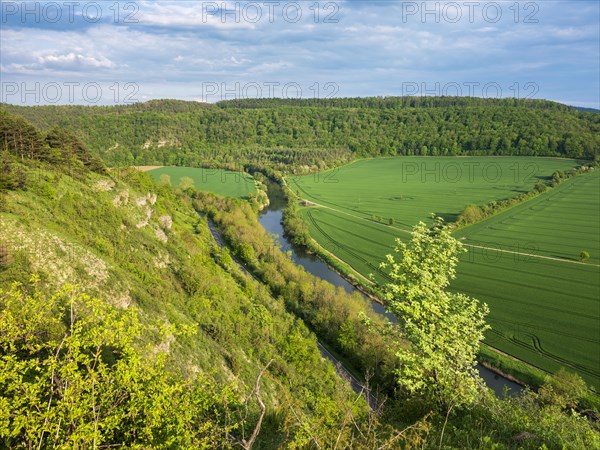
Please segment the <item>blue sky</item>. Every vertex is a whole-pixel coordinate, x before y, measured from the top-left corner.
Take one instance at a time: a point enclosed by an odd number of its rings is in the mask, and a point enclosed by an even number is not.
[[[19,104],[110,104],[165,98],[205,101],[251,97],[341,97],[387,95],[461,95],[543,98],[574,105],[600,108],[600,1],[485,2],[317,1],[300,2],[174,1],[144,2],[117,1],[99,2],[19,2],[1,0],[0,64],[3,102]]]

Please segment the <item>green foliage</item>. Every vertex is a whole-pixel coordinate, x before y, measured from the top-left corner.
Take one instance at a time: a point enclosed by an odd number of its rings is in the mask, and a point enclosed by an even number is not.
[[[159,184],[166,186],[171,186],[171,176],[167,174],[161,174],[159,178]]]
[[[587,394],[587,387],[585,381],[578,375],[562,368],[552,376],[547,377],[546,381],[539,391],[540,398],[546,403],[557,406],[561,408],[574,409],[578,406],[581,400]]]
[[[221,102],[217,105],[204,105],[191,102],[174,107],[172,103],[163,101],[127,106],[103,107],[50,106],[32,107],[1,106],[6,110],[25,116],[46,130],[58,125],[77,131],[94,152],[110,165],[128,165],[231,166],[235,170],[256,165],[301,173],[313,172],[345,163],[359,157],[409,155],[438,156],[474,155],[501,155],[560,156],[593,158],[600,146],[598,115],[582,113],[559,104],[545,101],[443,98],[390,98],[290,100],[272,99]]]
[[[392,345],[399,347],[396,354],[399,360],[398,383],[410,393],[420,394],[433,404],[437,403],[444,409],[474,402],[478,397],[479,379],[475,369],[477,351],[487,326],[484,319],[488,312],[487,305],[480,305],[478,301],[459,293],[448,292],[447,288],[454,277],[459,252],[464,251],[460,242],[453,238],[441,219],[434,220],[434,227],[430,229],[422,222],[414,227],[409,246],[398,239],[395,251],[398,255],[398,260],[389,254],[384,267],[389,267],[392,282],[386,286],[386,306],[398,318],[400,325],[396,330]]]
[[[46,150],[43,145],[42,137],[36,128],[31,125],[28,121],[21,117],[10,114],[4,110],[0,110],[0,143],[2,152],[6,150],[13,154],[19,156],[22,160],[25,158],[34,159],[39,159],[45,156]]]
[[[44,138],[40,132],[23,118],[0,110],[0,169],[0,191],[23,189],[28,183],[25,172],[18,164],[33,160],[63,166],[63,171],[73,176],[81,176],[88,170],[102,174],[107,173],[103,162],[97,157],[92,155],[85,145],[75,136],[70,132],[61,128],[54,128]]]
[[[106,169],[102,161],[92,154],[79,138],[72,133],[62,128],[55,127],[47,133],[45,140],[50,149],[57,151],[55,152],[49,151],[48,161],[54,163],[63,163],[70,167],[76,167],[81,164],[91,171],[102,174],[106,174]]]
[[[208,214],[217,224],[237,257],[270,288],[274,295],[282,297],[288,309],[305,321],[318,336],[320,340],[331,346],[359,376],[371,371],[373,377],[373,381],[379,383],[382,390],[391,390],[392,386],[389,382],[393,363],[393,355],[384,348],[381,337],[369,332],[368,328],[361,322],[360,313],[364,312],[376,322],[382,324],[386,322],[371,311],[371,305],[357,294],[350,295],[341,288],[337,288],[295,266],[288,255],[282,252],[258,222],[256,214],[247,204],[201,192],[195,194],[195,207]]]
[[[27,185],[27,178],[24,170],[15,163],[14,159],[7,150],[3,150],[0,154],[0,193],[7,191],[21,189]]]
[[[179,187],[184,190],[191,189],[189,188],[194,188],[194,180],[190,177],[182,177],[180,180]]]
[[[150,176],[137,170],[111,170],[108,176],[92,173],[85,165],[77,175],[64,170],[64,166],[26,159],[15,162],[31,181],[26,190],[10,192],[0,213],[0,224],[4,263],[0,267],[0,289],[9,293],[14,280],[28,286],[29,274],[34,273],[41,279],[27,309],[12,302],[10,311],[22,311],[16,328],[22,329],[34,317],[42,330],[39,341],[53,356],[67,329],[55,340],[53,320],[69,325],[70,315],[34,312],[44,305],[55,305],[64,312],[71,299],[85,294],[77,305],[87,327],[108,343],[95,367],[102,368],[102,374],[87,369],[85,358],[96,357],[81,346],[74,348],[72,359],[59,361],[76,380],[71,382],[82,399],[74,398],[70,390],[60,394],[75,408],[77,423],[66,422],[68,407],[64,402],[49,410],[60,422],[51,422],[42,445],[52,447],[57,428],[65,446],[93,447],[93,438],[110,445],[181,448],[200,447],[203,438],[208,448],[230,447],[250,435],[261,413],[253,393],[258,368],[273,361],[261,379],[261,397],[267,409],[255,448],[289,447],[304,440],[307,423],[317,444],[325,449],[334,446],[341,429],[340,448],[362,448],[362,420],[367,414],[367,404],[355,396],[347,382],[337,377],[331,364],[321,358],[312,333],[284,308],[283,300],[271,296],[269,289],[241,273],[226,252],[217,252],[205,219],[199,217],[185,193],[156,185]],[[24,423],[34,428],[31,446],[37,446],[52,391],[45,365],[37,370],[49,389],[32,392],[24,409],[12,410],[13,398],[17,395],[0,382],[0,396],[7,396],[0,409],[23,425],[15,432],[8,418],[9,433],[23,434]],[[139,325],[132,346],[136,353],[125,359],[117,320],[135,310]],[[125,397],[105,424],[90,411],[91,399],[96,398],[110,409],[122,393]],[[82,286],[74,296],[55,296],[65,282]],[[170,329],[195,329],[197,333],[160,333],[165,326]],[[139,375],[133,386],[123,385],[129,374]],[[29,367],[46,357],[27,355]],[[34,385],[35,379],[22,378],[23,390]],[[41,418],[37,423],[29,422],[23,410]],[[89,392],[95,381],[107,393]],[[229,428],[226,440],[218,433]],[[246,203],[248,216],[256,214]],[[3,315],[0,326],[10,323]],[[87,310],[87,296],[94,299]],[[289,336],[296,337],[290,347]]]
[[[585,251],[582,251],[579,256],[581,261],[585,262],[586,261],[590,258],[590,256],[589,252]]]
[[[299,209],[294,199],[290,200],[288,200],[288,204],[284,212],[283,219],[283,225],[293,244],[305,247],[309,247],[309,245],[311,238],[308,228],[306,224],[299,213]]]
[[[532,391],[526,391],[522,396],[499,399],[489,397],[479,404],[450,415],[443,438],[439,435],[445,418],[441,416],[433,426],[436,435],[431,436],[430,442],[443,442],[443,448],[528,449],[534,450],[545,449],[593,449],[600,448],[600,435],[597,423],[592,423],[584,416],[576,412],[565,413],[554,405],[545,404],[540,395]]]
[[[133,448],[211,447],[228,446],[228,434],[238,428],[238,423],[227,423],[229,413],[239,406],[238,396],[232,386],[220,387],[200,378],[188,381],[179,378],[166,369],[164,355],[147,355],[149,348],[141,351],[135,343],[144,332],[136,310],[119,311],[94,298],[78,293],[78,289],[67,286],[48,298],[38,290],[38,280],[32,277],[32,284],[25,286],[13,285],[8,291],[0,291],[0,425],[0,438],[6,447],[20,446],[41,448],[68,447],[101,447],[110,443]]]
[[[483,214],[482,210],[477,206],[472,204],[466,206],[461,212],[458,217],[457,222],[462,223],[474,223],[479,221],[483,219]]]

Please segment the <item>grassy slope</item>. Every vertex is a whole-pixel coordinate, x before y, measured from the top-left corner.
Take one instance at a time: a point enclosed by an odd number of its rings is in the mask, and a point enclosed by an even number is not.
[[[506,252],[473,248],[462,259],[458,269],[459,276],[452,286],[488,303],[491,307],[490,322],[494,328],[487,338],[489,344],[553,373],[562,365],[581,373],[591,385],[599,386],[599,325],[598,321],[600,290],[597,262],[598,253],[598,172],[570,180],[544,195],[457,233],[458,237],[469,236],[465,243],[502,249]],[[310,199],[344,211],[339,212],[324,208],[304,208],[302,212],[309,226],[311,234],[323,247],[341,258],[363,274],[373,273],[379,281],[385,281],[385,275],[378,271],[377,265],[390,250],[395,238],[407,235],[397,228],[404,228],[404,224],[396,222],[394,227],[364,219],[374,212],[402,217],[425,218],[432,205],[445,203],[449,208],[473,202],[467,195],[457,198],[443,194],[454,186],[432,183],[426,191],[424,184],[408,186],[401,192],[409,192],[414,199],[412,210],[402,206],[394,211],[389,195],[384,195],[387,188],[398,189],[399,183],[393,184],[392,170],[382,170],[385,160],[374,160],[375,175],[368,174],[364,182],[356,183],[365,167],[363,162],[321,176],[292,180],[292,186],[309,186],[301,193],[314,192]],[[583,249],[590,251],[591,259],[587,265],[538,258],[509,252],[528,253],[551,257],[576,258]],[[566,161],[533,160],[540,170],[552,171],[572,162]],[[484,188],[477,191],[474,186],[466,191],[482,198],[490,192],[500,192],[497,186],[474,183]],[[365,191],[366,202],[352,204],[352,198],[363,187]],[[500,159],[509,168],[512,161]],[[520,164],[523,169],[530,160],[526,159]],[[542,227],[532,230],[532,225],[540,223]],[[434,197],[434,192],[441,192],[442,197]],[[415,176],[413,181],[421,181],[420,176]],[[527,179],[532,187],[534,179]],[[382,181],[376,184],[375,177]],[[406,211],[401,216],[397,211]]]
[[[238,198],[247,198],[249,194],[257,192],[253,179],[245,173],[216,169],[181,167],[161,167],[147,172],[158,182],[163,174],[169,175],[172,186],[180,186],[182,177],[188,177],[194,180],[194,186],[196,189],[210,192],[229,197]]]
[[[247,396],[258,372],[257,365],[274,360],[263,379],[263,397],[271,412],[258,439],[265,447],[277,446],[284,437],[281,428],[289,413],[287,403],[293,399],[296,410],[306,415],[307,423],[328,414],[323,408],[337,408],[344,404],[343,396],[352,395],[349,386],[337,378],[331,365],[321,358],[314,338],[305,327],[285,311],[282,301],[273,299],[264,288],[241,274],[233,266],[226,270],[216,263],[222,260],[221,252],[215,245],[206,224],[183,197],[177,198],[169,189],[156,187],[146,175],[133,171],[120,181],[90,173],[83,179],[75,180],[50,167],[37,168],[26,167],[28,190],[8,192],[0,215],[1,245],[10,254],[10,262],[0,267],[0,288],[13,281],[26,281],[32,272],[40,274],[46,289],[51,292],[64,282],[80,284],[82,290],[121,308],[137,305],[148,324],[156,320],[178,326],[191,326],[197,333],[191,336],[169,336],[166,343],[170,356],[169,368],[191,376],[200,371],[221,383],[233,383]],[[165,343],[159,345],[159,336],[150,335],[145,338],[164,350]],[[172,227],[161,225],[165,216],[172,218]],[[257,405],[251,404],[251,415],[256,413]]]

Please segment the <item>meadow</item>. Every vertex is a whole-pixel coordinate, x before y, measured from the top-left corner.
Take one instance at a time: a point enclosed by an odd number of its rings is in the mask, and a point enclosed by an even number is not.
[[[171,186],[181,186],[182,178],[186,177],[193,180],[193,187],[198,190],[210,192],[227,197],[240,198],[248,199],[249,195],[256,192],[256,187],[253,179],[246,173],[217,169],[182,167],[161,167],[147,171],[149,174],[159,182],[162,175],[169,175]]]
[[[469,251],[462,256],[452,288],[477,298],[490,306],[489,321],[493,328],[485,339],[489,345],[551,373],[563,366],[578,372],[592,385],[600,388],[600,196],[600,171],[570,179],[541,195],[455,233]],[[365,160],[315,176],[298,177],[288,180],[292,188],[312,206],[300,209],[312,237],[324,248],[364,275],[373,274],[376,281],[387,282],[387,276],[377,266],[391,250],[395,238],[407,237],[411,226],[419,220],[427,221],[432,212],[453,221],[466,204],[482,204],[511,197],[532,189],[536,182],[547,179],[556,170],[565,170],[577,165],[577,161],[528,158],[429,158],[398,158],[383,160]],[[579,259],[581,251],[587,251],[591,257],[584,264]],[[464,176],[453,178],[460,168]]]
[[[470,203],[480,205],[496,200],[512,197],[531,190],[536,183],[549,178],[555,170],[566,170],[577,165],[576,160],[562,159],[515,157],[398,157],[360,160],[351,164],[313,175],[289,177],[288,181],[299,196],[312,202],[341,211],[351,213],[363,218],[379,220],[386,223],[392,218],[395,225],[408,230],[420,220],[426,220],[432,212],[448,221],[454,220],[463,208]]]

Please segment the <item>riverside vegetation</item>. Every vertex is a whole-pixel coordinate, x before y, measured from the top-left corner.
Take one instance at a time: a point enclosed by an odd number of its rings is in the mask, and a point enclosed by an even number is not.
[[[340,448],[454,447],[485,448],[599,448],[597,412],[584,408],[585,383],[575,375],[560,371],[537,392],[529,391],[519,398],[496,398],[467,374],[474,355],[471,349],[462,354],[460,364],[440,359],[440,353],[427,351],[417,334],[379,322],[359,295],[349,296],[297,268],[257,223],[257,208],[244,201],[157,184],[149,175],[131,169],[110,171],[73,132],[56,127],[43,133],[19,117],[0,111],[1,174],[0,195],[1,250],[0,255],[0,439],[7,448],[95,447]],[[314,334],[332,347],[357,374],[365,376],[384,403],[373,412],[319,355]],[[441,254],[428,228],[413,229],[414,243],[422,243],[421,258],[440,262],[429,273],[453,272],[460,244],[439,228],[448,252]],[[228,252],[214,244],[206,222],[196,211],[203,211],[215,219],[235,255],[245,262],[263,283],[248,277],[234,265]],[[476,383],[457,402],[452,399],[448,382],[453,371]],[[408,355],[432,369],[431,373],[406,372],[401,355]],[[426,294],[433,287],[417,277],[411,280],[414,291]],[[437,340],[441,354],[464,341],[457,335],[447,343]],[[401,290],[407,280],[396,278],[392,267],[393,286]],[[434,291],[439,298],[448,295],[443,289]],[[409,311],[394,310],[403,319]],[[411,250],[402,249],[404,262]]]

